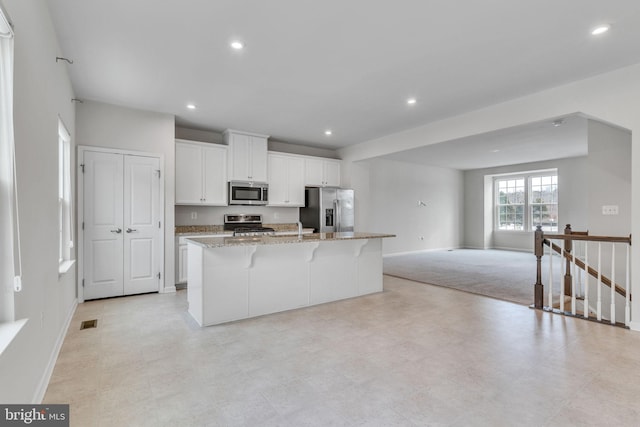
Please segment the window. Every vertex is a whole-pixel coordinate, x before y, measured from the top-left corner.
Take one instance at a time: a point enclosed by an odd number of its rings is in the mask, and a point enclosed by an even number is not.
[[[539,224],[544,231],[558,231],[558,188],[557,171],[548,171],[499,177],[495,179],[496,209],[496,230],[534,231]]]
[[[71,254],[73,246],[72,219],[71,216],[72,211],[71,186],[71,161],[70,157],[71,149],[71,140],[69,134],[61,120],[59,120],[58,133],[58,210],[59,228],[58,232],[59,236],[59,255],[60,273],[66,272],[72,266]]]
[[[15,174],[15,169],[13,115],[13,31],[0,4],[0,326],[14,320],[14,303],[13,292],[20,290],[20,277],[21,273],[20,262]],[[10,340],[3,332],[4,328],[0,328],[0,354]]]

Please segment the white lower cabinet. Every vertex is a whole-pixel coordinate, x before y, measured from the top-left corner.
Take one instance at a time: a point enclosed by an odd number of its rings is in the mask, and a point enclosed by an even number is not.
[[[233,232],[224,232],[220,233],[212,234],[201,233],[176,236],[175,241],[175,284],[186,284],[188,280],[188,244],[186,239],[193,237],[205,238],[208,237],[225,237],[232,236]]]
[[[217,247],[208,248],[189,242],[188,265],[188,288],[189,313],[202,326],[212,325],[362,295],[383,291],[381,239],[357,239],[351,240],[305,242],[286,244]]]

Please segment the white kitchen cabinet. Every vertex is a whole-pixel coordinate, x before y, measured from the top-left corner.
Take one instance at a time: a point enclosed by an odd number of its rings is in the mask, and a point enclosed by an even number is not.
[[[223,145],[176,140],[176,177],[175,204],[188,205],[227,206],[227,147]]]
[[[340,174],[341,160],[307,157],[305,160],[305,178],[304,182],[306,186],[316,186],[320,187],[329,186],[340,187]]]
[[[234,181],[267,182],[267,142],[268,136],[230,130],[226,130],[223,135],[225,143],[229,145],[228,176],[228,181]]]
[[[299,156],[276,153],[268,153],[268,162],[269,206],[297,207],[304,206],[304,158]]]
[[[175,284],[186,284],[188,276],[188,244],[187,239],[192,238],[228,237],[234,236],[232,231],[230,232],[220,232],[213,234],[199,233],[186,235],[176,236],[175,241]]]
[[[175,271],[176,275],[175,284],[185,284],[187,281],[187,266],[188,254],[187,250],[188,246],[186,242],[182,239],[176,237],[176,247],[175,251],[176,261],[176,266]]]

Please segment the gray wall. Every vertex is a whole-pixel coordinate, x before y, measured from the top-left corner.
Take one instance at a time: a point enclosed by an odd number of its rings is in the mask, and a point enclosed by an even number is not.
[[[629,131],[589,119],[588,126],[588,176],[585,181],[589,188],[588,223],[590,234],[595,235],[604,235],[625,236],[631,234],[631,135]],[[619,216],[602,215],[602,205],[619,205]]]
[[[224,214],[241,213],[250,213],[261,214],[263,217],[263,223],[268,224],[296,223],[299,219],[299,208],[275,207],[245,206],[223,206],[217,207],[195,206],[175,206],[175,225],[220,225],[224,223]],[[195,213],[196,219],[191,217]]]
[[[22,292],[14,294],[15,318],[29,320],[6,350],[0,356],[0,403],[20,403],[39,402],[44,394],[66,326],[76,304],[76,271],[74,267],[59,278],[58,271],[58,165],[58,116],[62,119],[71,135],[73,148],[75,144],[75,107],[71,100],[74,96],[68,73],[68,64],[55,62],[56,56],[64,56],[59,48],[46,1],[2,0],[15,25],[14,116],[16,151],[16,169],[19,201],[23,283]]]
[[[383,248],[384,254],[460,247],[462,240],[463,187],[463,173],[457,170],[413,164],[383,159],[375,159],[351,165],[351,183],[355,191],[357,216],[356,217],[356,229],[362,231],[392,233],[398,237],[383,240]],[[418,201],[426,202],[426,206],[418,207]]]
[[[588,204],[587,177],[588,162],[587,157],[571,158],[484,169],[473,170],[464,172],[464,246],[468,248],[496,248],[520,250],[533,250],[533,232],[493,232],[493,180],[484,178],[491,175],[557,168],[558,172],[559,192],[558,191],[560,228],[570,222],[575,230],[585,230],[587,226],[587,208]]]
[[[175,236],[174,213],[175,187],[175,144],[174,133],[175,129],[174,116],[165,114],[125,108],[97,102],[86,101],[77,108],[77,145],[102,147],[160,154],[164,156],[164,174],[165,198],[164,221],[165,227],[164,248],[165,264],[164,268],[165,288],[171,289],[175,286],[174,261]]]

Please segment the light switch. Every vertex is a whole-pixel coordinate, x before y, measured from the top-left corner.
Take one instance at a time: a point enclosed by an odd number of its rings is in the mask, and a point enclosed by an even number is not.
[[[619,213],[619,206],[617,205],[603,205],[602,208],[602,215],[618,215]]]
[[[193,220],[197,219],[197,212],[195,211],[193,212],[191,212],[191,219]]]

